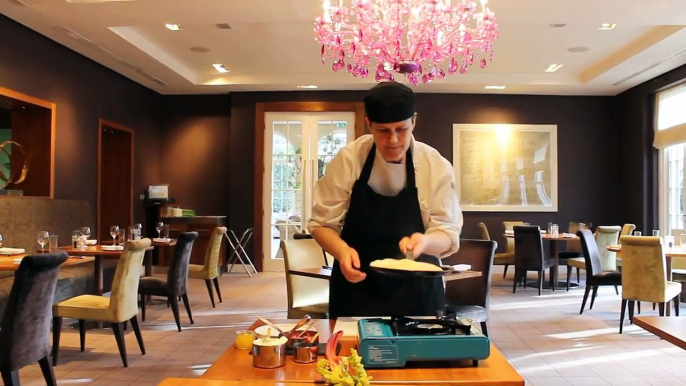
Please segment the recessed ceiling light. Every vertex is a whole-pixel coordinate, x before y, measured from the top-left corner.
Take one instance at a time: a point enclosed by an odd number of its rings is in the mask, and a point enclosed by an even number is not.
[[[566,24],[564,23],[553,23],[555,24],[550,24],[550,27],[553,28],[561,28],[566,27]]]
[[[551,64],[545,71],[545,72],[549,72],[551,73],[556,71],[560,69],[563,65],[561,64]]]
[[[611,30],[615,28],[616,26],[616,24],[607,23],[603,23],[599,28],[599,30]]]
[[[299,87],[297,88],[306,89],[315,89],[319,87],[315,85],[300,85],[296,87]]]
[[[494,86],[485,86],[485,89],[494,90],[502,90],[506,88],[506,86],[498,86],[492,85]]]
[[[178,24],[165,24],[165,27],[170,30],[173,31],[177,31],[181,30],[181,26]]]
[[[589,49],[588,47],[578,46],[576,47],[572,47],[567,50],[568,52],[573,53],[580,53],[589,51]]]
[[[210,51],[210,49],[205,47],[191,47],[190,50],[194,52],[201,53],[206,53]]]
[[[227,23],[219,23],[215,25],[217,26],[216,27],[220,29],[232,29],[232,27]]]
[[[231,72],[222,64],[213,64],[213,66],[218,72],[222,73],[226,73]]]

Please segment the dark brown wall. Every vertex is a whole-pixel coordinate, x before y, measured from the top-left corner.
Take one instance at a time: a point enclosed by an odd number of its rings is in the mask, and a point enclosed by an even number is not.
[[[5,17],[0,15],[0,36],[6,37],[0,41],[0,86],[55,103],[57,107],[55,174],[55,198],[84,199],[89,200],[94,220],[96,217],[98,120],[103,118],[129,126],[136,131],[134,189],[137,194],[143,191],[146,185],[159,182],[160,134],[160,117],[162,97],[158,94]],[[136,221],[140,221],[140,208],[136,199],[134,207]]]
[[[622,193],[620,197],[621,201],[621,207],[619,213],[625,220],[634,222],[637,226],[637,230],[641,230],[646,234],[649,230],[657,229],[658,225],[657,151],[652,147],[654,124],[655,93],[660,90],[677,84],[686,81],[686,66],[682,66],[633,88],[617,96],[617,108],[618,116],[617,129],[620,149],[621,179]]]
[[[236,149],[244,146],[240,143],[230,141],[229,136],[231,101],[229,95],[217,95],[213,96],[164,96],[164,131],[160,165],[162,182],[170,184],[170,194],[181,208],[195,209],[198,215],[229,215],[229,182],[230,168],[229,155]],[[236,164],[242,167],[246,160]],[[252,165],[252,157],[246,161]]]
[[[546,227],[549,220],[563,225],[571,221],[591,222],[595,224],[618,224],[616,196],[619,192],[618,159],[619,151],[616,140],[614,114],[616,110],[614,97],[575,97],[541,96],[438,94],[417,94],[418,123],[415,132],[416,138],[436,148],[443,156],[452,161],[452,123],[558,124],[559,213],[465,213],[464,237],[479,237],[477,223],[483,221],[488,225],[494,238],[503,246],[501,221],[518,219]],[[230,211],[232,226],[239,230],[253,226],[254,134],[255,103],[260,102],[285,101],[361,101],[364,92],[274,92],[270,93],[233,93],[231,113],[231,165],[241,164],[240,168],[234,167],[230,176],[231,204]]]

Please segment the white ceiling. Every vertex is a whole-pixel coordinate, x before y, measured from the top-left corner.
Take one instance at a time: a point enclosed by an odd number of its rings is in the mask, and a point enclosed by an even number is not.
[[[367,79],[355,78],[346,72],[333,73],[330,60],[323,66],[320,60],[320,46],[314,40],[314,18],[320,14],[322,0],[19,0],[28,6],[15,5],[17,0],[0,0],[1,13],[78,52],[162,94],[202,94],[238,91],[297,90],[296,86],[313,84],[324,90],[345,90],[366,89],[374,84],[373,76]],[[492,93],[574,95],[614,95],[686,63],[686,54],[665,60],[686,47],[686,0],[490,0],[489,6],[496,13],[502,36],[496,41],[494,60],[484,69],[474,64],[466,75],[455,74],[443,80],[413,87],[419,92]],[[212,67],[212,63],[223,63],[232,72],[222,75]],[[560,63],[564,66],[555,73],[543,72],[551,63]],[[602,23],[616,23],[617,27],[610,31],[597,30]],[[170,31],[164,27],[165,23],[179,23],[182,31]],[[76,32],[88,41],[71,38],[63,28]],[[566,50],[579,46],[589,47],[587,52],[571,53]],[[485,85],[505,85],[505,90],[484,90]],[[191,51],[190,47],[207,47],[210,52],[200,53]],[[217,29],[217,23],[230,23],[231,30]],[[567,23],[565,28],[550,28],[551,23]],[[153,81],[149,75],[164,83]]]

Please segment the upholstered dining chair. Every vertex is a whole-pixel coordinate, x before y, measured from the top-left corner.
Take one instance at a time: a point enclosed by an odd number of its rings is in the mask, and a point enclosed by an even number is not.
[[[583,249],[585,263],[583,268],[587,271],[586,278],[586,286],[580,312],[582,314],[591,289],[593,289],[593,293],[591,298],[590,309],[592,309],[597,292],[599,286],[614,286],[617,292],[617,286],[622,285],[622,280],[621,273],[615,270],[604,270],[603,261],[601,258],[601,243],[597,242],[590,230],[584,229],[577,232],[579,238]],[[597,236],[602,234],[601,228],[615,228],[616,234],[620,232],[620,226],[615,227],[598,227]]]
[[[151,245],[151,239],[144,239],[128,241],[125,246],[118,261],[112,284],[111,296],[85,295],[77,296],[55,304],[53,308],[53,363],[57,365],[61,328],[63,318],[71,318],[79,320],[80,338],[80,349],[84,352],[86,334],[84,321],[87,320],[110,323],[115,337],[124,367],[128,367],[127,355],[124,334],[125,322],[130,321],[137,339],[142,355],[146,353],[138,320],[137,291],[140,279],[140,270],[146,249]]]
[[[493,263],[493,265],[504,265],[503,279],[505,278],[509,265],[514,265],[514,249],[505,252],[499,253],[495,253]],[[485,223],[481,222],[477,225],[479,225],[481,231],[482,239],[489,241],[491,240],[489,232]],[[508,241],[508,247],[509,245],[509,240]]]
[[[324,259],[322,249],[315,240],[311,239],[299,239],[281,240],[281,247],[284,258],[287,291],[288,309],[288,319],[300,319],[307,313],[313,318],[323,319],[327,317],[329,297],[329,280],[292,275],[288,272],[294,269],[322,267]]]
[[[165,279],[157,277],[147,277],[141,278],[138,288],[138,294],[142,295],[141,308],[142,320],[145,321],[146,311],[146,302],[144,301],[147,295],[166,297],[171,306],[174,318],[179,332],[181,332],[181,327],[178,304],[180,298],[182,299],[191,324],[194,324],[191,310],[187,294],[187,283],[189,266],[193,245],[198,236],[198,232],[184,232],[179,235],[170,264],[167,277]]]
[[[623,236],[619,239],[622,246],[622,299],[619,332],[622,333],[625,312],[628,304],[630,322],[632,322],[635,301],[643,301],[659,304],[659,316],[664,316],[665,306],[672,300],[676,316],[679,316],[679,296],[682,290],[682,284],[667,280],[666,262],[661,237],[637,236]]]
[[[634,224],[625,223],[622,227],[622,229],[620,233],[620,237],[623,236],[628,235],[632,235],[633,231],[636,229],[636,225]]]
[[[63,252],[25,256],[16,272],[0,328],[0,370],[4,385],[11,386],[20,385],[18,371],[25,366],[38,362],[47,385],[52,386],[57,384],[50,358],[50,348],[49,343],[51,312],[58,277],[61,264],[67,260],[67,254]]]
[[[227,227],[217,227],[214,230],[208,244],[203,265],[189,264],[188,275],[189,278],[204,280],[208,291],[211,302],[213,308],[215,308],[215,303],[212,286],[213,283],[220,303],[222,302],[222,298],[218,281],[219,272],[218,271],[221,242],[227,231]]]
[[[492,276],[491,274],[495,252],[497,245],[496,241],[461,239],[459,250],[454,254],[441,260],[443,265],[470,264],[472,270],[482,272],[481,277],[450,281],[446,282],[446,299],[447,303],[445,313],[449,315],[453,314],[460,318],[470,319],[475,322],[479,322],[484,335],[488,336],[488,326],[490,295]]]
[[[526,286],[527,271],[534,271],[538,273],[538,291],[540,297],[545,277],[544,271],[555,266],[555,259],[545,254],[539,226],[514,226],[515,256],[515,279],[513,285],[513,293],[515,293],[517,284],[522,280]]]
[[[617,226],[597,226],[595,236],[596,251],[600,260],[600,269],[595,271],[595,273],[617,271],[617,260],[616,253],[608,250],[607,247],[618,243],[621,227]],[[571,274],[572,268],[582,269],[586,270],[587,259],[585,257],[571,258],[567,259],[567,277],[571,279]],[[567,290],[569,290],[569,279],[567,282]],[[583,248],[583,240],[580,241]],[[587,249],[581,248],[583,252]]]

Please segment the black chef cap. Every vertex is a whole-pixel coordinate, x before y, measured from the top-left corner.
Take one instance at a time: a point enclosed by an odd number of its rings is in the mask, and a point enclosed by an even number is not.
[[[370,89],[364,99],[366,115],[371,122],[380,123],[386,123],[403,121],[412,117],[415,113],[414,92],[408,86],[392,81],[386,81],[378,84]]]

